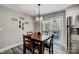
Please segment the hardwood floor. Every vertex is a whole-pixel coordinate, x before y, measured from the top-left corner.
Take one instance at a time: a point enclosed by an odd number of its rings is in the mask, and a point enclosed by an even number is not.
[[[19,45],[19,46],[9,49],[3,52],[0,52],[0,54],[23,54],[22,49],[23,51],[22,47],[23,49],[22,45]]]
[[[0,54],[23,54],[23,45],[19,45],[19,46],[9,49],[3,52],[0,52]],[[45,50],[45,54],[48,54],[50,52],[46,51]],[[30,51],[26,49],[27,51],[26,55],[27,53],[28,55]],[[36,50],[36,52],[37,52],[37,51]]]
[[[13,48],[7,50],[3,52],[0,52],[0,54],[23,54],[23,45],[18,45],[20,46],[17,46]],[[58,48],[55,48],[54,50],[54,54],[66,54],[66,52],[63,52],[62,49]],[[45,54],[49,54],[49,51],[45,50],[44,53]],[[31,51],[28,51],[26,48],[27,52],[26,54],[27,54]],[[56,45],[55,44],[55,46],[56,46]],[[59,46],[59,45],[58,44],[58,46]],[[60,50],[62,51],[59,51]],[[37,52],[37,51],[36,50],[36,52]]]

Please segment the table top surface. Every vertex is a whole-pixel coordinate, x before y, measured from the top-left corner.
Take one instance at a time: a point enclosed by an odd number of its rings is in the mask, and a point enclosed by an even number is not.
[[[48,38],[49,38],[49,35],[42,35],[32,34],[30,35],[31,37],[32,38],[39,41],[43,41]],[[26,36],[27,36],[27,35],[26,34]]]

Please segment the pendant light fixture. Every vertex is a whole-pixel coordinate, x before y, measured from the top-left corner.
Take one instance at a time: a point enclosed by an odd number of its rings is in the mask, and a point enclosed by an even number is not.
[[[38,4],[39,10],[39,15],[38,16],[40,21],[40,4]]]
[[[42,21],[43,17],[40,16],[40,8],[41,4],[37,4],[39,9],[39,13],[37,17],[36,16],[36,21]]]

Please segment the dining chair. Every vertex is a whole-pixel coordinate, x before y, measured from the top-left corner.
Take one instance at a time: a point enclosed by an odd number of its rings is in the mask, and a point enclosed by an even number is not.
[[[23,54],[26,54],[27,53],[26,49],[30,51],[28,54],[31,53],[32,54],[37,53],[35,51],[36,49],[39,50],[39,44],[38,44],[34,42],[33,43],[31,39],[33,39],[29,36],[27,36],[23,35]]]
[[[52,53],[53,55],[53,39],[54,35],[53,35],[48,38],[44,40],[44,50],[50,51],[49,52],[50,55]],[[46,48],[46,49],[45,50],[45,48]]]
[[[37,32],[38,35],[41,35],[41,32]]]

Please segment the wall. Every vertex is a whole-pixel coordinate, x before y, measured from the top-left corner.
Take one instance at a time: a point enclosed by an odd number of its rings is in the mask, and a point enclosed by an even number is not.
[[[22,34],[28,31],[34,31],[34,30],[33,26],[34,28],[33,24],[34,25],[32,17],[30,16],[25,15],[21,13],[15,11],[2,6],[0,6],[0,28],[3,30],[0,30],[0,49],[3,48],[8,47],[12,45],[19,44],[17,43],[22,43]],[[21,22],[27,21],[30,23],[28,24],[25,25],[25,29],[24,30],[20,29],[19,28],[18,22],[20,20],[19,17],[22,16],[26,19]],[[12,22],[11,18],[14,17],[18,19],[18,21],[13,21]]]
[[[40,22],[39,21],[35,21],[35,30],[36,32],[40,32]]]
[[[74,5],[70,6],[70,7],[66,9],[66,19],[68,16],[72,16],[72,25],[75,25],[75,16],[78,15],[79,15],[79,5]]]

